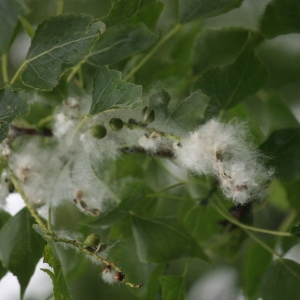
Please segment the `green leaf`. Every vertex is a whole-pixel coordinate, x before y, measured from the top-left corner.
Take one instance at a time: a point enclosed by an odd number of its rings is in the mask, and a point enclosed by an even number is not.
[[[136,24],[142,22],[146,24],[150,28],[154,28],[159,16],[165,6],[162,2],[153,0],[119,0],[114,3],[109,13],[106,17],[102,18],[102,21],[109,27],[122,23],[127,22],[131,24]]]
[[[291,227],[290,232],[292,234],[298,237],[300,237],[300,224],[296,225],[295,225]]]
[[[196,41],[196,44],[194,58],[194,68],[196,75],[210,68],[225,65],[232,63],[237,57],[244,47],[248,40],[250,31],[242,28],[223,28],[219,30],[206,30],[200,34]]]
[[[159,277],[164,273],[166,268],[166,264],[158,264],[152,272],[148,281],[148,283],[146,287],[146,294],[140,299],[145,300],[151,300],[156,299],[157,293],[158,295],[160,285],[159,282]]]
[[[297,178],[296,180],[285,182],[283,182],[283,186],[285,187],[286,197],[290,205],[294,208],[299,212],[300,212],[300,203],[299,199],[300,191],[300,178]]]
[[[134,25],[128,24],[120,24],[120,25],[112,27],[106,30],[100,38],[98,42],[89,55],[87,61],[89,64],[98,68],[104,65],[108,64],[112,64],[120,61],[132,55],[149,47],[157,40],[158,36],[153,33],[143,24]]]
[[[162,292],[163,300],[184,300],[185,298],[185,281],[183,276],[161,276],[159,279],[162,288]]]
[[[267,6],[263,15],[261,19],[260,26],[262,31],[268,38],[272,38],[280,35],[292,33],[300,33],[300,5],[299,0],[287,0],[283,1],[279,0],[272,0]]]
[[[167,262],[167,261],[183,257],[197,257],[205,261],[209,262],[209,259],[195,240],[191,237],[186,229],[174,218],[149,218],[139,215],[133,214],[132,219],[132,227],[138,254],[140,260],[144,262]]]
[[[105,225],[111,225],[128,214],[130,210],[134,208],[141,200],[144,196],[144,195],[147,190],[144,185],[140,181],[136,180],[130,181],[125,181],[125,187],[120,192],[122,199],[121,203],[120,203],[114,208],[106,213],[105,213],[98,218],[93,220],[87,224],[88,226],[97,227]]]
[[[89,115],[95,115],[107,110],[119,108],[132,107],[136,107],[140,104],[141,100],[142,92],[142,86],[138,86],[128,82],[123,81],[121,78],[121,72],[114,70],[110,70],[105,66],[98,71],[94,80],[94,86],[92,96],[92,103]]]
[[[53,254],[54,249],[48,244],[45,247],[43,257],[44,255],[44,262],[48,263],[53,269],[54,272],[48,269],[40,269],[49,275],[52,280],[53,287],[53,291],[54,299],[57,300],[69,300],[71,299],[65,280],[62,270],[62,267],[57,257],[58,256]]]
[[[18,23],[18,17],[25,14],[28,11],[24,4],[19,1],[15,0],[2,0],[0,3],[0,20],[2,20],[0,28],[0,55],[6,53],[9,49],[13,40],[13,36]]]
[[[274,131],[279,129],[297,127],[299,126],[299,123],[291,111],[291,110],[282,100],[279,95],[272,91],[267,92],[265,91],[261,91],[254,96],[247,99],[246,104],[249,110],[253,115],[260,127],[263,132],[267,136]]]
[[[3,210],[0,210],[0,229],[4,226],[7,221],[11,218],[11,215],[7,212]]]
[[[265,142],[261,145],[260,150],[269,157],[271,158],[270,165],[274,167],[276,172],[276,176],[284,180],[290,180],[298,178],[300,174],[300,158],[299,154],[300,150],[300,128],[295,128],[293,129],[284,129],[273,132]]]
[[[23,296],[30,279],[34,272],[36,265],[40,258],[41,258],[44,246],[44,242],[38,234],[31,229],[34,221],[26,207],[13,217],[10,218],[3,227],[0,232],[0,244],[6,246],[0,248],[0,259],[2,262],[3,266],[7,268],[17,277],[21,287],[21,297]]]
[[[179,0],[179,15],[180,21],[184,23],[187,22],[198,19],[204,19],[213,17],[219,15],[223,14],[240,6],[243,0],[217,0],[213,1],[209,0]]]
[[[299,283],[300,279],[300,265],[292,260],[286,259],[276,260],[271,266],[268,270],[264,278],[262,285],[262,296],[263,300],[283,300],[281,299],[290,300],[295,300],[295,295],[300,295],[300,287]]]
[[[27,92],[21,89],[15,90],[11,88],[8,84],[4,89],[0,89],[0,142],[6,138],[8,131],[9,127],[9,123],[13,121],[17,117],[23,116],[29,113],[29,106],[27,102],[28,96]]]
[[[243,273],[243,282],[244,292],[248,297],[252,297],[251,299],[258,296],[258,288],[259,290],[261,280],[265,272],[272,260],[272,255],[258,244],[253,244],[255,245],[250,246],[245,256],[244,266]]]
[[[11,216],[10,214],[3,210],[0,210],[0,229],[2,228],[9,219]],[[5,276],[8,270],[6,269],[8,268],[4,268],[0,260],[0,281],[1,279],[1,278]]]
[[[26,67],[22,75],[22,80],[26,85],[43,90],[51,90],[57,85],[60,78],[65,72],[83,60],[89,52],[98,39],[99,35],[104,27],[104,24],[100,22],[93,22],[93,17],[86,15],[79,15],[69,14],[53,17],[43,22],[38,28],[33,39],[25,61]]]
[[[268,73],[265,67],[255,55],[251,48],[246,48],[241,53],[236,60],[232,64],[222,68],[211,69],[205,72],[194,84],[194,89],[200,89],[212,99],[212,104],[219,108],[227,109],[237,104],[264,86],[268,78]]]
[[[207,106],[210,99],[200,91],[198,91],[193,93],[188,97],[177,103],[175,108],[170,110],[170,117],[182,127],[189,131],[194,129],[202,123],[203,123]]]

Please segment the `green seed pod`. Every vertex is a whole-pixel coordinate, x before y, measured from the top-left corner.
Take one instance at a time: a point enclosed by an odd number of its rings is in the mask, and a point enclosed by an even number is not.
[[[111,128],[113,131],[117,131],[122,129],[124,124],[122,120],[118,118],[115,118],[111,119],[109,123]]]
[[[90,126],[91,133],[93,137],[97,139],[101,139],[105,137],[107,133],[106,127],[102,125],[99,124],[91,127]]]
[[[88,247],[94,247],[98,245],[99,245],[100,241],[100,239],[101,239],[99,235],[95,234],[92,234],[90,235],[85,239],[84,244]]]

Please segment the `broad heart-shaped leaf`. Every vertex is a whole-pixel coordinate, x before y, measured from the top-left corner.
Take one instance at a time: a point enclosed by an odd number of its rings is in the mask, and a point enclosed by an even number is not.
[[[58,83],[59,78],[69,69],[84,59],[91,49],[99,37],[99,35],[104,28],[104,24],[100,22],[93,22],[93,16],[69,14],[53,17],[45,21],[39,26],[33,39],[25,60],[26,68],[22,75],[22,80],[26,85],[43,90],[52,90]]]
[[[257,244],[247,246],[247,251],[244,256],[243,279],[242,281],[244,294],[248,296],[250,300],[251,299],[257,298],[261,280],[265,272],[269,265],[272,261],[272,255],[258,244]],[[274,247],[274,244],[271,246]]]
[[[106,67],[102,67],[97,73],[94,81],[92,97],[92,103],[89,114],[91,115],[95,115],[100,113],[111,109],[115,109],[119,107],[124,108],[129,106],[133,108],[138,106],[141,102],[142,90],[142,86],[138,86],[128,82],[123,81],[121,78],[121,72],[114,70],[110,70]]]
[[[283,1],[279,0],[272,0],[267,6],[263,15],[261,19],[260,26],[262,31],[268,38],[272,38],[280,35],[292,33],[300,33],[300,5],[299,0],[287,0]]]
[[[183,276],[161,276],[159,279],[161,285],[162,291],[163,300],[185,300],[185,281]]]
[[[6,138],[8,131],[9,127],[9,123],[13,121],[17,117],[23,116],[29,113],[29,106],[27,102],[28,95],[26,91],[20,89],[16,90],[12,89],[10,85],[6,85],[3,89],[0,89],[0,142]]]
[[[198,126],[204,121],[205,113],[210,98],[205,95],[200,91],[198,91],[193,93],[188,97],[178,102],[175,108],[170,111],[170,117],[175,121],[182,127],[186,129],[187,131],[195,129]]]
[[[158,36],[151,32],[145,25],[141,23],[136,25],[135,26],[127,23],[114,26],[106,30],[100,38],[98,42],[89,55],[87,61],[89,64],[99,68],[101,66],[108,64],[112,64],[120,61],[130,56],[135,53],[145,49],[153,44],[157,40]]]
[[[0,31],[0,55],[1,55],[7,52],[12,42],[13,35],[18,22],[18,16],[25,14],[27,10],[25,6],[21,1],[13,0],[0,0],[0,18],[1,22]]]
[[[58,257],[58,255],[54,255],[55,249],[48,244],[45,247],[43,257],[44,255],[44,262],[48,263],[53,269],[54,273],[49,269],[40,269],[49,275],[52,280],[53,288],[53,295],[55,299],[60,300],[71,300],[67,286],[65,280],[60,262],[57,257]]]
[[[297,299],[300,294],[300,265],[293,260],[285,259],[280,260],[276,260],[271,266],[268,270],[264,278],[261,291],[263,300],[293,300]]]
[[[122,23],[127,22],[131,24],[136,24],[142,22],[146,24],[150,29],[154,28],[159,16],[165,6],[162,2],[154,0],[120,0],[115,2],[114,2],[112,7],[108,15],[103,18],[102,17],[102,21],[109,27]]]
[[[212,29],[203,31],[198,37],[196,41],[194,56],[194,71],[197,75],[208,69],[214,67],[222,66],[227,65],[233,62],[237,57],[242,50],[249,39],[250,31],[246,29],[242,28],[223,28],[219,30]]]
[[[179,0],[179,15],[180,21],[184,23],[187,22],[198,19],[204,19],[212,17],[223,14],[240,6],[243,0],[213,0],[215,1],[207,0]]]
[[[273,132],[265,142],[261,145],[260,150],[269,157],[271,158],[270,165],[275,168],[276,176],[281,179],[286,180],[290,180],[294,179],[299,178],[300,172],[300,128],[293,128],[289,129],[284,129]]]
[[[166,264],[157,264],[155,269],[153,271],[148,281],[146,293],[141,299],[144,300],[150,300],[155,299],[159,291],[160,286],[159,281],[159,277],[163,274],[164,274],[166,268]]]
[[[246,103],[247,107],[257,121],[257,123],[263,131],[265,135],[271,134],[273,131],[285,128],[289,128],[298,127],[299,123],[293,114],[290,108],[284,103],[279,95],[272,91],[262,91],[252,96],[247,99]]]
[[[143,262],[164,262],[183,257],[197,257],[205,261],[209,262],[209,259],[198,244],[189,234],[182,224],[178,222],[175,218],[150,218],[135,214],[132,214],[132,228],[137,248],[139,259]]]
[[[21,287],[21,297],[23,296],[26,288],[35,269],[36,265],[40,258],[41,258],[44,246],[44,240],[31,228],[34,221],[26,207],[13,217],[10,218],[3,227],[0,232],[0,244],[2,245],[0,248],[0,259],[2,262],[3,266],[7,268],[17,277]]]
[[[268,73],[265,67],[255,55],[252,49],[247,47],[241,53],[238,57],[232,64],[222,68],[216,68],[206,71],[194,84],[194,89],[201,89],[203,93],[211,97],[211,106],[215,105],[215,108],[224,109],[232,107],[264,86],[268,78]]]

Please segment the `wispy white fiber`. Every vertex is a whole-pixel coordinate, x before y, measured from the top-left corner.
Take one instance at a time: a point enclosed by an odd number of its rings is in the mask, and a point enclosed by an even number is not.
[[[216,176],[218,178],[222,190],[226,196],[236,203],[243,204],[254,198],[260,197],[264,190],[264,186],[270,178],[270,174],[264,165],[260,156],[259,152],[255,150],[252,144],[248,141],[246,128],[243,124],[235,123],[225,124],[213,119],[202,126],[196,131],[191,133],[187,138],[183,139],[180,143],[176,142],[173,146],[177,160],[182,166],[199,175],[204,174]]]

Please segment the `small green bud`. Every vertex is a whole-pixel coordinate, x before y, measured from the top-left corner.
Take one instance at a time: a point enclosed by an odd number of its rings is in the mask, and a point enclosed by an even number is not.
[[[90,126],[91,133],[93,137],[97,139],[101,139],[105,137],[107,133],[106,127],[102,125],[99,124],[91,127]]]
[[[101,239],[99,235],[95,234],[92,234],[90,235],[85,239],[84,244],[88,247],[94,247],[98,245],[99,245],[100,241],[100,239]]]
[[[113,131],[117,131],[122,129],[124,124],[122,120],[118,118],[112,118],[109,123],[111,128]]]

